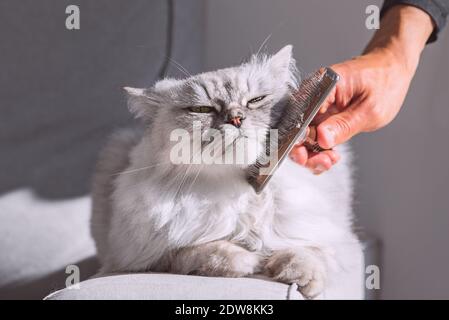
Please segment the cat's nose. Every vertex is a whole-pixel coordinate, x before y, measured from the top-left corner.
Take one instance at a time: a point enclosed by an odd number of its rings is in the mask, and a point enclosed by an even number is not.
[[[242,127],[241,126],[241,124],[244,118],[240,116],[236,116],[232,117],[227,121],[231,124],[238,128]]]
[[[241,110],[232,108],[234,109],[229,110],[228,114],[227,115],[227,122],[233,125],[238,128],[240,128],[242,124],[242,122],[245,118],[244,114]]]

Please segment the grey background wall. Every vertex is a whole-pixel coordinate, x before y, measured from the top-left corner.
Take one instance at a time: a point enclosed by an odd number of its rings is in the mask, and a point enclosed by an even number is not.
[[[403,108],[396,120],[389,126],[375,133],[361,135],[353,140],[357,171],[356,176],[357,187],[355,208],[359,222],[366,230],[382,240],[381,298],[449,298],[449,252],[448,248],[449,240],[449,101],[449,30],[441,34],[439,42],[427,47]],[[267,36],[273,34],[268,42],[268,50],[273,51],[288,43],[293,43],[298,66],[306,73],[320,66],[335,63],[359,54],[373,32],[365,28],[365,7],[370,4],[381,5],[382,1],[343,0],[339,1],[325,0],[302,1],[292,0],[209,0],[207,5],[206,52],[206,66],[210,69],[234,64],[251,51],[256,51]]]

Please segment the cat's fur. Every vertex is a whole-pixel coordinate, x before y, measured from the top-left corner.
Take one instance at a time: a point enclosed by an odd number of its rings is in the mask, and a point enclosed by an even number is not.
[[[286,46],[273,56],[255,55],[247,62],[236,67],[206,73],[179,80],[165,79],[148,89],[128,89],[130,110],[145,123],[144,129],[130,129],[117,132],[111,139],[101,154],[94,179],[93,198],[92,233],[96,243],[103,272],[144,271],[156,271],[213,276],[236,277],[262,273],[285,283],[297,283],[306,297],[316,296],[332,281],[332,277],[350,269],[355,260],[354,253],[360,251],[359,242],[351,230],[352,217],[351,210],[352,185],[348,160],[349,156],[344,147],[340,149],[343,159],[328,172],[317,176],[287,158],[262,194],[257,195],[245,180],[244,165],[173,165],[168,158],[173,144],[169,139],[172,129],[183,128],[191,133],[193,120],[199,121],[206,130],[210,127],[237,132],[238,139],[245,139],[249,147],[256,144],[256,135],[264,134],[276,122],[289,94],[297,85],[291,46]],[[246,117],[240,130],[227,123],[228,115],[239,111]],[[195,114],[184,109],[194,105],[217,107],[217,112],[210,114]],[[266,99],[248,108],[247,101],[264,94]],[[257,158],[256,150],[249,148],[249,164]],[[263,129],[254,135],[253,128]]]

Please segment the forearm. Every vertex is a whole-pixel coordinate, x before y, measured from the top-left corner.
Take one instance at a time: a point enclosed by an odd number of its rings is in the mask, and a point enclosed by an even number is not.
[[[373,53],[380,51],[394,56],[397,61],[404,61],[406,67],[413,75],[418,64],[420,55],[425,46],[427,41],[432,33],[434,26],[432,19],[427,13],[420,9],[412,6],[404,5],[396,5],[388,10],[383,17],[381,21],[379,30],[375,34],[364,51],[364,54]]]

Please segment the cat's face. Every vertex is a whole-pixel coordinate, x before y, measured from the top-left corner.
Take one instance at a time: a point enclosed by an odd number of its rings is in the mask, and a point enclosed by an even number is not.
[[[129,108],[137,116],[148,122],[151,128],[151,139],[154,150],[171,158],[172,162],[185,163],[185,161],[198,161],[198,153],[208,153],[207,159],[201,163],[210,164],[211,156],[216,164],[224,163],[228,164],[247,165],[253,163],[262,149],[266,135],[286,101],[292,88],[296,88],[295,67],[291,46],[286,46],[273,56],[260,55],[251,57],[249,61],[238,66],[200,74],[181,80],[167,79],[160,81],[148,89],[135,89],[127,88],[129,95]],[[182,156],[184,160],[173,160],[174,156]],[[182,133],[188,136],[185,138],[181,137]],[[179,145],[187,147],[182,149]],[[200,142],[194,140],[200,138]]]

